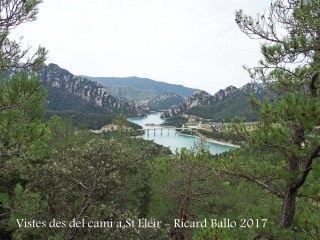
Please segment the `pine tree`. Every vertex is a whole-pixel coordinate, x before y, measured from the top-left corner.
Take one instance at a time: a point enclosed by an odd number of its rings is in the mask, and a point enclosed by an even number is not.
[[[28,0],[24,1],[18,0],[0,0],[0,69],[0,74],[3,75],[3,74],[7,75],[9,71],[20,69],[37,70],[41,68],[46,56],[47,51],[43,47],[39,46],[37,50],[33,53],[31,53],[30,48],[24,49],[20,48],[20,42],[13,40],[9,38],[11,31],[20,25],[27,22],[34,21],[38,12],[37,6],[43,1],[39,0]]]
[[[251,147],[258,149],[265,153],[273,152],[278,162],[277,168],[281,168],[282,173],[274,177],[285,183],[262,182],[256,177],[248,174],[238,173],[238,176],[244,177],[266,189],[283,200],[282,212],[279,227],[288,228],[292,227],[294,218],[298,192],[306,183],[307,179],[320,152],[320,139],[316,129],[320,124],[320,103],[319,92],[320,82],[319,78],[320,64],[320,2],[316,0],[277,0],[270,4],[270,9],[255,19],[244,14],[241,10],[236,13],[236,21],[241,31],[251,38],[262,40],[261,49],[264,59],[259,62],[259,66],[252,68],[246,67],[252,79],[258,82],[262,82],[269,91],[274,93],[274,97],[261,102],[253,100],[254,104],[260,109],[260,122],[256,127],[255,131],[250,131],[243,129],[242,134],[246,134]]]
[[[35,20],[36,16],[38,12],[37,7],[41,1],[37,0],[0,0],[0,180],[0,239],[12,239],[11,233],[8,227],[9,217],[22,212],[27,212],[35,207],[31,199],[37,198],[39,194],[24,189],[24,185],[29,181],[28,169],[45,155],[45,151],[43,139],[47,138],[47,130],[41,119],[44,110],[42,104],[46,95],[41,86],[41,82],[38,79],[35,74],[42,66],[46,56],[46,50],[40,46],[33,54],[29,49],[22,49],[19,42],[9,39],[12,30],[23,23]],[[31,200],[24,203],[25,209],[14,209],[14,203],[16,200],[23,201],[25,195]]]

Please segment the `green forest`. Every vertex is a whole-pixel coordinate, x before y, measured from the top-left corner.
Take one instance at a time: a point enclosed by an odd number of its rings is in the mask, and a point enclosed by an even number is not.
[[[252,17],[239,10],[235,14],[235,23],[244,34],[255,41],[260,41],[263,58],[255,67],[245,67],[253,82],[264,83],[273,98],[257,99],[249,95],[249,101],[259,117],[257,124],[249,127],[237,120],[224,129],[226,135],[242,140],[242,147],[217,155],[212,155],[203,143],[196,144],[192,150],[184,149],[173,153],[166,148],[149,141],[134,137],[135,133],[128,131],[128,122],[123,115],[117,117],[94,114],[86,114],[67,111],[62,112],[46,111],[44,104],[47,94],[37,76],[47,58],[48,50],[40,46],[35,50],[23,48],[18,41],[10,40],[10,34],[19,25],[36,20],[40,0],[0,0],[0,75],[0,139],[0,240],[10,240],[48,239],[52,240],[69,239],[162,239],[185,240],[274,239],[285,240],[320,239],[320,40],[320,0],[277,0],[272,2],[265,13]],[[111,123],[119,126],[118,130],[110,134],[95,134],[87,129]]]

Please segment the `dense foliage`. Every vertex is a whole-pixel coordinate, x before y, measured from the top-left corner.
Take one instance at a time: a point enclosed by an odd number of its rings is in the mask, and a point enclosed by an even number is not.
[[[57,115],[55,116],[60,116],[62,119],[73,118],[74,124],[77,126],[83,125],[87,128],[92,129],[99,129],[105,125],[110,124],[112,123],[112,119],[115,117],[111,115],[101,114],[87,113],[81,112],[71,111],[73,110],[59,111],[47,110],[45,113],[44,117],[44,121],[48,121],[52,116]]]
[[[297,204],[302,200],[299,196],[299,192],[314,184],[311,171],[317,165],[315,161],[320,151],[320,139],[315,129],[320,125],[319,71],[320,67],[320,44],[319,39],[320,35],[320,2],[313,0],[302,0],[298,1],[288,0],[277,0],[271,5],[268,13],[260,15],[256,20],[240,11],[236,13],[236,21],[241,30],[249,37],[263,39],[261,50],[264,57],[259,66],[251,69],[247,68],[252,78],[256,81],[261,81],[272,91],[277,95],[277,99],[265,99],[262,103],[257,100],[253,103],[260,109],[260,121],[254,132],[248,132],[245,128],[237,129],[241,135],[247,136],[250,147],[260,151],[273,151],[278,166],[268,166],[276,171],[272,176],[263,180],[268,191],[281,199],[283,203],[279,226],[283,228],[295,228],[294,220]],[[306,198],[312,198],[313,194],[309,193]],[[256,175],[252,181],[257,183]],[[301,226],[297,224],[301,231]]]
[[[212,129],[212,131],[208,131],[201,129],[196,130],[203,136],[209,138],[211,138],[224,141],[233,143],[234,144],[242,144],[244,139],[242,139],[238,136],[230,134],[228,134],[222,130]]]
[[[268,12],[254,19],[240,12],[236,12],[236,20],[241,30],[250,37],[258,37],[265,41],[261,48],[264,58],[258,67],[248,70],[254,80],[263,82],[274,95],[270,98],[258,99],[251,97],[250,101],[259,112],[260,120],[254,127],[248,127],[235,120],[227,134],[238,134],[245,143],[242,147],[219,155],[211,155],[203,142],[188,150],[184,149],[172,155],[168,149],[142,139],[132,137],[131,129],[122,115],[111,121],[119,127],[109,135],[95,134],[83,127],[79,127],[77,123],[90,124],[111,120],[101,115],[90,115],[93,122],[84,122],[89,115],[73,112],[57,112],[61,117],[51,114],[45,123],[42,118],[44,111],[43,104],[46,94],[34,72],[39,70],[47,52],[42,48],[24,65],[17,64],[25,54],[18,44],[8,39],[9,32],[16,26],[35,18],[40,1],[0,0],[1,7],[0,24],[0,60],[3,79],[0,83],[0,239],[169,239],[181,240],[190,239],[298,239],[320,239],[320,188],[319,175],[320,131],[319,66],[320,2],[315,0],[278,0],[272,3]],[[144,218],[162,223],[157,227],[146,227],[134,225]],[[173,124],[180,123],[186,119],[178,118]],[[10,76],[5,74],[10,70],[17,73]],[[281,26],[281,35],[276,34]],[[68,117],[74,114],[74,120]]]
[[[188,122],[188,119],[184,117],[178,116],[177,117],[167,118],[163,124],[169,126],[181,127],[186,123]]]
[[[47,110],[44,115],[43,119],[44,121],[48,121],[51,117],[55,115],[60,117],[64,119],[72,118],[74,126],[82,126],[89,129],[99,129],[106,125],[111,124],[112,124],[116,116],[107,114],[98,114],[81,112],[71,111],[73,110],[59,111]],[[138,125],[134,123],[127,121],[126,120],[127,125],[132,128],[136,130],[137,129],[141,129],[141,126]]]

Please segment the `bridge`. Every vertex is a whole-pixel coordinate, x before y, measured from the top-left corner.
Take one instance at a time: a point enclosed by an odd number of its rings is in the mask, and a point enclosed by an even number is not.
[[[188,130],[190,131],[197,130],[197,128],[183,127],[180,128],[176,127],[158,127],[156,128],[150,128],[138,129],[138,131],[140,131],[144,133],[147,133],[148,136],[150,131],[151,133],[153,130],[153,132],[155,136],[156,132],[160,132],[161,136],[163,132],[163,130],[167,130],[168,135],[170,129],[175,130]]]

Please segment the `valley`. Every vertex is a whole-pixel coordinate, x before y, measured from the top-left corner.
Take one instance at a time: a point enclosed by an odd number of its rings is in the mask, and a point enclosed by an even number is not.
[[[39,77],[48,94],[46,101],[48,110],[46,119],[49,119],[50,111],[59,116],[70,117],[74,116],[77,124],[85,124],[92,129],[96,130],[101,128],[105,125],[111,124],[113,118],[120,114],[130,117],[145,117],[154,112],[161,112],[162,123],[166,125],[177,126],[175,127],[189,126],[189,129],[178,130],[180,135],[196,135],[201,138],[210,138],[214,141],[219,141],[225,144],[229,144],[237,146],[238,142],[229,137],[225,136],[217,128],[223,121],[225,126],[235,117],[239,117],[244,119],[244,121],[256,121],[258,118],[257,112],[250,106],[248,99],[248,94],[253,94],[257,99],[262,99],[264,95],[264,89],[262,85],[247,84],[240,89],[230,86],[223,90],[219,90],[216,94],[211,95],[205,91],[201,90],[186,88],[184,86],[165,83],[147,79],[134,77],[130,78],[113,78],[76,76],[55,64],[49,64],[39,73]],[[205,123],[210,127],[200,129],[194,133],[190,129]],[[188,94],[192,94],[188,96],[179,95],[179,93]],[[94,80],[100,81],[100,83],[93,81]],[[187,144],[189,148],[192,145]]]
[[[223,90],[219,90],[216,94],[212,95],[203,90],[192,89],[179,85],[170,84],[149,79],[134,77],[125,78],[97,77],[76,76],[55,64],[49,64],[39,73],[39,77],[48,94],[46,101],[46,105],[48,110],[46,119],[49,119],[50,112],[63,117],[74,117],[76,123],[83,124],[92,129],[97,130],[104,126],[112,123],[112,119],[121,113],[127,117],[146,117],[153,112],[160,112],[163,124],[177,127],[188,126],[192,127],[206,124],[210,127],[205,128],[201,128],[196,132],[189,131],[190,129],[179,130],[180,135],[196,135],[201,138],[207,138],[228,145],[237,146],[240,142],[226,136],[217,127],[223,122],[225,126],[235,117],[241,118],[245,121],[251,122],[258,120],[258,113],[250,106],[247,95],[252,94],[258,99],[262,99],[265,94],[263,86],[249,83],[241,88],[230,86]],[[191,147],[188,143],[186,146]]]
[[[128,116],[142,116],[152,111],[163,111],[162,118],[170,118],[183,116],[189,119],[211,119],[214,121],[229,121],[234,117],[240,117],[245,118],[249,121],[254,121],[258,119],[257,111],[250,106],[247,95],[252,94],[258,99],[262,99],[265,94],[263,86],[249,83],[241,88],[230,86],[212,95],[202,90],[192,89],[177,85],[160,82],[149,79],[137,78],[101,78],[76,76],[55,64],[49,64],[39,73],[39,77],[48,94],[46,102],[48,109],[56,111],[69,110],[83,112],[115,115],[122,113]],[[103,83],[96,82],[91,80],[98,80]]]
[[[146,118],[132,118],[128,120],[141,126],[142,126],[143,133],[142,138],[147,140],[151,140],[158,144],[171,148],[170,149],[173,153],[180,150],[182,148],[195,148],[202,140],[209,149],[212,154],[222,153],[231,149],[231,147],[236,147],[238,146],[229,143],[216,141],[208,139],[205,137],[200,137],[192,133],[197,131],[202,128],[201,126],[189,125],[185,127],[185,131],[181,132],[173,127],[162,126],[164,120],[160,118],[160,113],[148,115]]]

